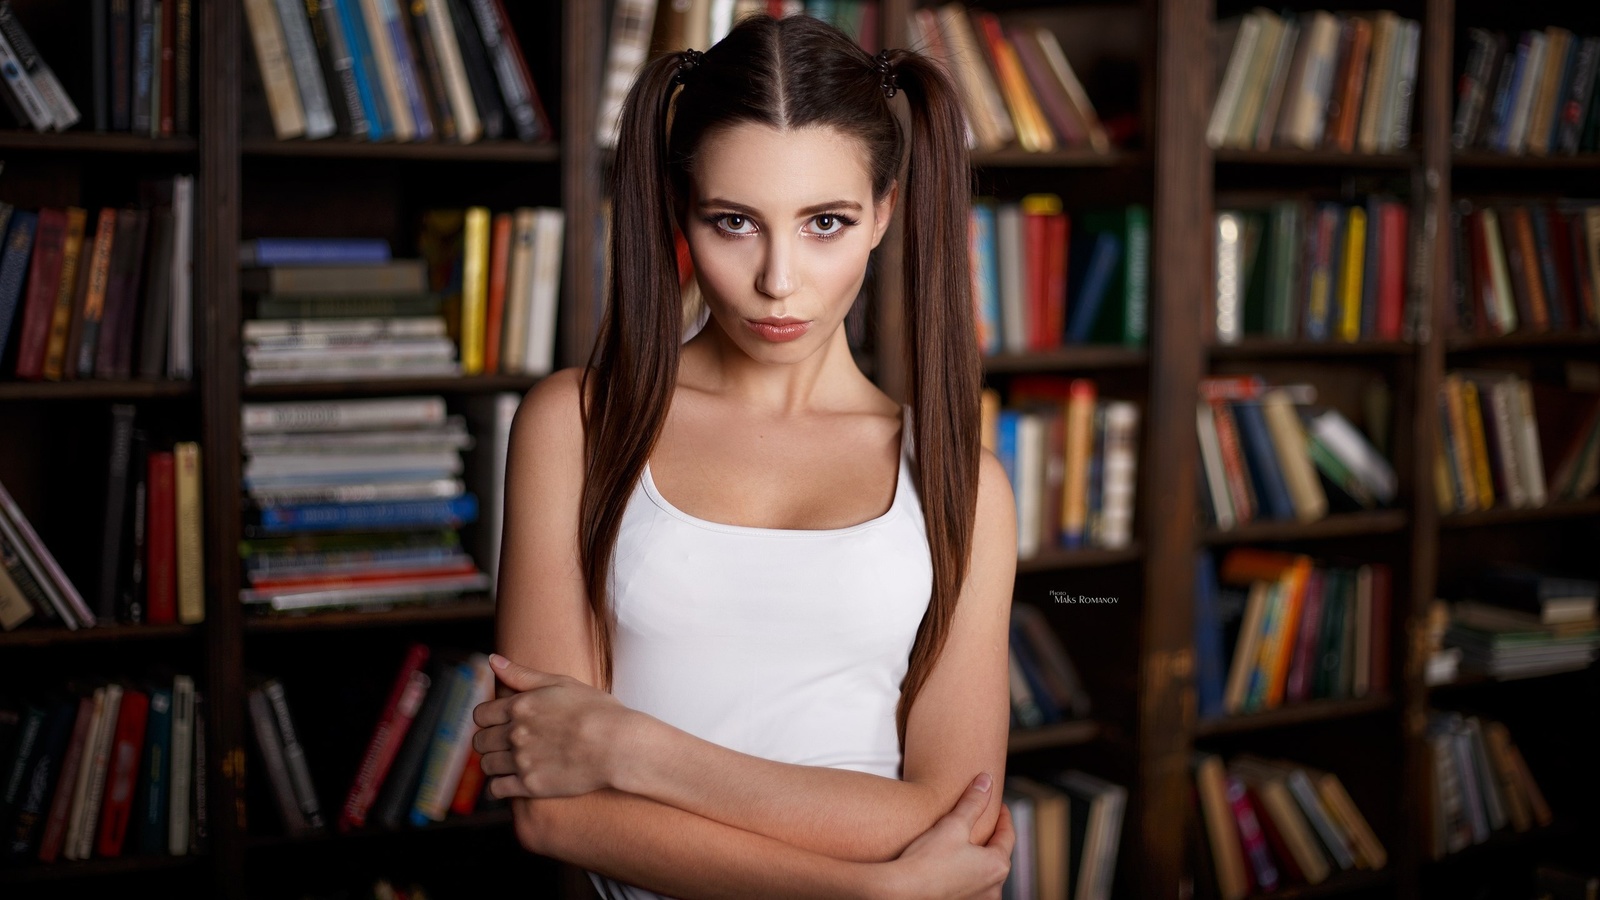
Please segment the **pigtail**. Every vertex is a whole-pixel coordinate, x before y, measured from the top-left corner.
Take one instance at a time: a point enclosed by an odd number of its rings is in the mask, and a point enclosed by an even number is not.
[[[586,443],[585,477],[579,527],[580,553],[593,620],[593,635],[602,689],[609,691],[612,679],[611,621],[608,573],[627,497],[641,472],[663,424],[676,379],[681,321],[674,241],[673,191],[667,164],[669,115],[676,87],[679,55],[660,56],[642,66],[623,104],[611,175],[610,277],[598,338],[582,375],[582,391],[589,399],[583,414]]]
[[[902,748],[909,712],[945,643],[968,566],[975,520],[981,443],[979,429],[982,368],[975,332],[968,245],[971,193],[964,118],[954,84],[934,60],[910,50],[892,50],[885,56],[894,89],[906,96],[910,113],[910,142],[903,190],[899,200],[904,228],[903,291],[907,376],[914,419],[918,485],[923,502],[934,575],[931,602],[917,633],[897,711],[897,727]]]

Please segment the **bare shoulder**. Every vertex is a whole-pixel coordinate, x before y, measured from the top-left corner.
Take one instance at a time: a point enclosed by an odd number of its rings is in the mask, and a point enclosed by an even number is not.
[[[994,539],[1005,539],[1015,546],[1015,497],[1003,464],[992,451],[985,447],[980,449],[979,481],[975,529],[977,535]]]
[[[520,457],[537,456],[542,469],[557,463],[563,472],[573,473],[582,472],[583,434],[582,410],[579,403],[582,371],[579,367],[569,367],[552,373],[539,381],[525,394],[514,419],[512,434],[512,453]]]

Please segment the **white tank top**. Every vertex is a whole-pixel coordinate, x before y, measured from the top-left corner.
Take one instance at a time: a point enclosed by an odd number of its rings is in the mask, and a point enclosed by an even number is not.
[[[884,515],[837,530],[769,529],[709,522],[679,510],[658,492],[647,463],[625,509],[610,574],[610,599],[615,614],[613,694],[623,703],[706,740],[756,756],[789,763],[843,768],[899,779],[902,762],[895,713],[915,636],[931,598],[932,566],[922,509],[912,475],[911,409],[903,403],[900,460],[893,502]],[[656,900],[661,896],[590,872],[591,881],[606,900]]]

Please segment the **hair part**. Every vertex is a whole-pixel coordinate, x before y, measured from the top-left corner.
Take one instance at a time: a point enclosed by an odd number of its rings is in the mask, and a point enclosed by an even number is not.
[[[686,206],[698,148],[710,132],[747,122],[781,129],[829,126],[862,143],[875,200],[882,200],[905,168],[900,198],[905,234],[903,293],[916,483],[923,508],[934,576],[930,602],[914,641],[896,715],[902,749],[909,712],[947,639],[970,555],[976,508],[980,454],[979,415],[982,368],[975,334],[967,243],[971,189],[963,115],[956,89],[941,66],[913,50],[889,50],[888,58],[909,108],[909,140],[887,97],[876,61],[840,30],[813,17],[754,15],[742,19],[686,73],[678,90],[679,54],[662,55],[644,64],[624,102],[612,170],[611,275],[598,337],[584,371],[586,458],[579,538],[602,688],[610,691],[613,673],[609,572],[625,505],[664,426],[677,374],[683,323],[673,233]]]

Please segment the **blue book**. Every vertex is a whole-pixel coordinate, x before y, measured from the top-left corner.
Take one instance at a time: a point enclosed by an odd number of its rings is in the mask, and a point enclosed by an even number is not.
[[[1331,212],[1335,217],[1328,252],[1327,264],[1324,269],[1319,259],[1320,241],[1316,234],[1320,231],[1320,222],[1311,229],[1311,258],[1312,270],[1308,279],[1307,307],[1305,318],[1306,339],[1313,341],[1327,341],[1329,337],[1340,294],[1342,248],[1347,218],[1343,207],[1333,203],[1318,204],[1317,215],[1319,219]],[[1320,277],[1326,283],[1326,294],[1320,305],[1314,305],[1312,287]]]
[[[4,361],[10,332],[18,316],[20,300],[24,287],[37,225],[37,212],[16,209],[11,216],[10,228],[5,238],[3,255],[0,255],[0,362]]]
[[[1020,415],[1016,410],[1002,409],[997,416],[997,456],[1004,468],[1014,493],[1020,495],[1020,487],[1018,483],[1017,460],[1018,425],[1020,421]]]
[[[1528,70],[1528,63],[1532,48],[1531,32],[1524,32],[1519,40],[1515,53],[1508,89],[1503,97],[1496,97],[1496,126],[1493,149],[1502,153],[1510,152],[1511,126],[1516,114],[1513,106],[1521,91],[1521,85],[1524,77],[1534,77]]]
[[[1195,586],[1194,636],[1196,658],[1197,713],[1200,720],[1224,716],[1224,690],[1225,686],[1223,629],[1217,596],[1219,591],[1215,560],[1210,551],[1202,550],[1196,555]]]
[[[1021,625],[1014,623],[1011,627],[1010,646],[1017,659],[1019,669],[1021,670],[1041,716],[1041,724],[1060,722],[1064,718],[1060,707],[1045,681],[1038,663],[1035,659],[1027,637]]]
[[[394,130],[393,119],[382,90],[379,86],[378,68],[359,5],[360,0],[327,0],[336,6],[352,56],[352,67],[359,96],[369,124],[368,140],[379,141],[392,136]]]
[[[1258,400],[1229,401],[1239,433],[1247,469],[1261,505],[1264,519],[1282,520],[1294,518],[1294,511],[1283,474],[1279,466],[1274,445]]]
[[[467,492],[459,497],[420,500],[333,504],[310,504],[260,509],[259,532],[265,534],[350,530],[443,527],[457,527],[476,521],[478,513],[477,497]]]
[[[395,0],[380,0],[381,13],[388,31],[395,59],[395,68],[414,123],[415,140],[430,140],[434,135],[432,120],[423,99],[422,87],[417,78],[423,67],[421,60],[413,61],[411,43],[404,24],[405,15]]]
[[[379,238],[259,238],[240,242],[239,265],[265,267],[299,265],[322,265],[379,264],[389,262],[391,258],[390,246],[387,240]]]
[[[1362,281],[1359,337],[1364,340],[1372,338],[1376,334],[1378,297],[1378,286],[1380,269],[1379,258],[1384,251],[1381,245],[1382,230],[1381,225],[1381,199],[1375,195],[1366,198],[1366,229],[1362,268]]]
[[[471,661],[463,661],[451,668],[443,706],[420,777],[417,791],[408,815],[411,824],[418,827],[426,826],[436,820],[433,813],[438,811],[440,804],[447,810],[453,798],[455,784],[450,780],[453,773],[448,771],[458,740],[470,740],[462,734],[472,722],[472,710],[476,703],[474,695],[477,682],[476,669]]]
[[[1084,260],[1082,267],[1072,267],[1076,278],[1069,278],[1070,316],[1064,342],[1070,344],[1082,344],[1088,341],[1092,327],[1098,317],[1121,257],[1122,243],[1118,236],[1109,232],[1101,232],[1073,241],[1072,260]]]
[[[140,796],[134,806],[132,821],[138,832],[137,845],[144,854],[165,855],[169,847],[168,807],[171,790],[170,779],[173,693],[170,683],[149,688],[149,705],[143,752],[141,758],[141,773],[138,780]]]
[[[974,281],[977,292],[977,309],[982,318],[982,332],[985,338],[980,351],[986,355],[998,353],[1002,349],[995,210],[991,201],[977,201],[972,208],[972,216],[975,268]]]

